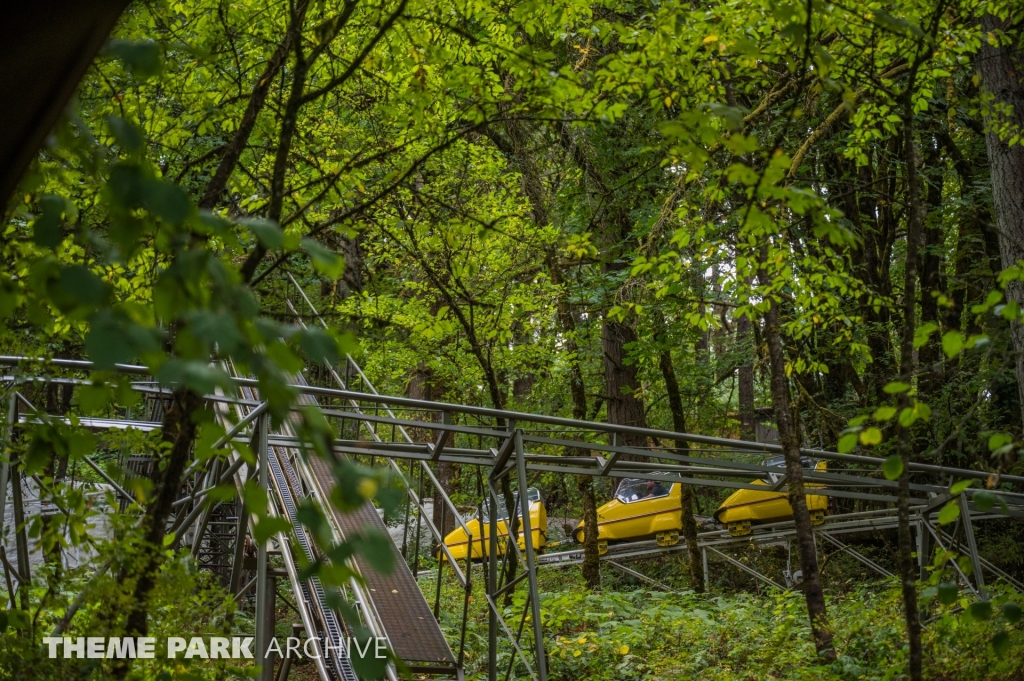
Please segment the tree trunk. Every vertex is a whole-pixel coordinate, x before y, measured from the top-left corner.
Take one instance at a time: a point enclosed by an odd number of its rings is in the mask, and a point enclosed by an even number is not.
[[[157,575],[162,562],[167,523],[180,490],[184,472],[190,458],[197,427],[193,417],[202,406],[203,398],[189,390],[178,388],[173,394],[170,408],[166,410],[161,426],[161,441],[170,446],[163,465],[153,465],[154,498],[147,508],[142,524],[142,537],[134,563],[122,570],[119,581],[133,589],[131,607],[126,617],[125,630],[127,635],[133,637],[147,636],[148,630],[148,598],[156,584]],[[126,660],[119,660],[114,669],[116,678],[123,679],[132,664]]]
[[[300,39],[293,42],[296,53],[296,63],[293,70],[291,87],[282,119],[272,173],[270,192],[267,211],[267,218],[276,223],[280,223],[286,190],[285,186],[291,148],[297,128],[298,115],[303,103],[306,78],[309,66],[302,56]],[[240,268],[243,281],[251,282],[261,261],[268,251],[263,242],[258,242]]]
[[[740,434],[742,440],[752,441],[756,440],[754,377],[753,357],[751,337],[751,323],[749,318],[745,315],[736,319],[736,328],[737,346],[745,358],[738,368],[738,391]]]
[[[814,644],[819,655],[829,662],[836,660],[836,652],[833,646],[833,636],[828,619],[818,565],[813,531],[805,496],[798,434],[792,421],[788,385],[778,312],[778,302],[770,297],[770,305],[765,317],[765,334],[768,346],[771,378],[771,393],[775,411],[779,439],[786,461],[786,482],[788,489],[788,499],[793,511],[797,541],[803,578],[802,589],[805,596]],[[760,278],[762,285],[770,284],[763,273]]]
[[[523,123],[510,116],[504,124],[505,137],[489,126],[485,132],[499,150],[508,157],[521,174],[523,191],[530,203],[532,218],[536,226],[544,226],[550,223],[545,191],[537,164],[529,144],[529,135]],[[557,259],[557,254],[552,250],[545,255],[545,264],[548,275],[557,292],[556,309],[566,357],[569,365],[570,391],[574,418],[582,420],[587,418],[587,404],[583,374],[575,338],[576,328],[563,273]],[[578,475],[576,482],[583,501],[584,555],[582,574],[588,589],[600,587],[600,564],[598,546],[597,508],[592,476]],[[585,456],[586,450],[571,450],[570,455]],[[506,90],[512,91],[511,83],[506,79]]]
[[[615,320],[606,315],[602,327],[602,346],[604,357],[605,383],[605,397],[607,404],[607,419],[608,423],[637,427],[645,427],[646,423],[643,403],[637,396],[640,386],[636,364],[629,359],[627,345],[637,342],[636,332],[632,326]],[[627,447],[646,447],[648,441],[642,436],[625,434],[620,441]]]
[[[904,320],[901,343],[901,381],[912,386],[915,373],[914,340],[916,321],[916,294],[918,255],[918,243],[921,232],[921,215],[916,153],[913,126],[913,96],[916,68],[912,71],[903,100],[904,151],[906,163],[908,202],[907,251],[904,275],[903,312]],[[897,445],[902,464],[902,472],[899,477],[897,499],[899,568],[909,647],[909,673],[912,681],[920,681],[922,672],[921,629],[916,587],[916,572],[912,555],[913,549],[910,526],[909,493],[909,468],[912,452],[912,429],[898,425]],[[914,402],[909,389],[900,394],[899,403],[901,410],[912,408]]]
[[[994,211],[998,232],[1002,267],[1007,268],[1024,259],[1024,145],[1018,144],[1010,147],[998,132],[1001,127],[1019,131],[1024,128],[1024,54],[1019,45],[1020,35],[1004,22],[991,14],[981,18],[982,42],[978,63],[983,89],[994,96],[993,107],[1007,106],[1013,108],[1010,116],[988,114],[986,121],[986,143],[990,167]],[[1016,321],[1010,325],[1016,360],[1016,375],[1024,424],[1024,324]],[[1006,288],[1006,298],[1024,309],[1024,281],[1010,281]],[[1011,44],[1003,47],[992,46],[985,36],[997,32],[1009,32]]]
[[[938,295],[946,293],[942,273],[944,268],[943,255],[945,251],[941,217],[940,213],[943,197],[942,191],[945,169],[939,158],[938,148],[929,145],[925,159],[924,174],[927,181],[927,219],[922,221],[920,233],[923,250],[919,259],[921,268],[920,275],[921,296],[920,301],[922,323],[940,323]],[[934,333],[919,350],[919,362],[923,370],[920,379],[919,392],[926,400],[936,396],[944,380],[944,373],[939,333]]]
[[[683,533],[687,546],[691,579],[691,588],[698,593],[703,593],[705,579],[701,552],[698,546],[697,529],[693,506],[693,491],[690,485],[682,484],[681,517]],[[664,379],[673,421],[673,429],[681,434],[686,432],[685,416],[678,384],[671,358],[671,352],[666,348],[660,354],[660,367]],[[689,450],[689,443],[684,440],[675,440],[676,449]]]
[[[265,104],[267,96],[275,78],[291,47],[293,42],[303,23],[309,0],[298,0],[295,9],[295,18],[278,47],[268,61],[251,94],[246,109],[232,138],[225,149],[217,168],[207,186],[198,206],[204,209],[214,208],[227,186],[228,181],[239,161],[258,118]]]
[[[557,288],[558,294],[556,303],[557,315],[563,336],[566,355],[569,363],[570,389],[573,418],[584,421],[587,417],[587,401],[584,381],[575,338],[576,334],[576,323],[570,307],[563,274],[557,262],[554,252],[550,252],[546,259],[547,269],[552,282]],[[584,558],[582,566],[582,574],[588,588],[594,589],[600,586],[601,578],[598,544],[597,505],[593,483],[593,477],[588,475],[578,475],[576,481],[583,503],[584,541]],[[589,452],[578,448],[570,453],[575,456],[586,456]]]

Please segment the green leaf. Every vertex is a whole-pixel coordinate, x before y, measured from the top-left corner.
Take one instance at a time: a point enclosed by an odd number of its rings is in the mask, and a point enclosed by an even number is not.
[[[242,490],[242,496],[244,503],[251,513],[258,517],[266,516],[268,503],[267,494],[253,481],[249,480],[244,483]]]
[[[971,499],[980,512],[988,512],[995,504],[997,500],[995,494],[988,490],[981,490],[973,494]]]
[[[52,290],[51,300],[57,308],[66,314],[73,312],[80,308],[89,308],[98,306],[106,300],[109,294],[110,288],[102,279],[94,274],[87,268],[81,265],[71,265],[61,269],[60,274]]]
[[[912,346],[916,349],[921,347],[927,343],[931,334],[938,330],[938,325],[933,322],[928,322],[916,328]]]
[[[992,614],[992,605],[990,601],[978,601],[969,605],[967,610],[971,618],[977,621],[985,621],[990,619]]]
[[[1013,442],[1013,436],[1007,433],[995,433],[988,438],[988,447],[991,453],[1004,446]]]
[[[306,237],[301,240],[301,247],[310,257],[315,270],[321,274],[335,280],[341,276],[344,270],[345,263],[343,258],[314,239]]]
[[[958,495],[969,487],[974,484],[975,480],[971,479],[963,480],[954,483],[950,488],[950,494],[954,496]]]
[[[85,340],[85,346],[88,356],[101,368],[109,368],[118,363],[126,363],[133,359],[134,350],[130,335],[126,330],[125,321],[111,309],[103,309],[90,316],[90,327]]]
[[[882,464],[882,472],[886,479],[892,481],[897,479],[902,474],[904,467],[902,459],[899,455],[891,455],[884,460]]]
[[[1004,630],[997,633],[992,639],[991,644],[996,655],[1000,658],[1005,658],[1009,651],[1010,641],[1007,631]]]
[[[225,354],[231,354],[243,343],[244,339],[233,318],[228,314],[209,311],[197,311],[188,315],[188,329],[209,348],[216,344],[220,353]]]
[[[253,534],[257,543],[262,544],[266,542],[272,537],[280,533],[286,533],[290,531],[292,526],[288,520],[279,516],[265,517],[258,520],[253,529]]]
[[[940,603],[947,606],[955,603],[959,594],[959,586],[954,582],[941,582],[938,586],[938,596]]]
[[[945,333],[942,337],[942,346],[944,354],[950,359],[962,351],[965,341],[965,336],[961,332],[953,330]]]
[[[120,39],[110,41],[108,51],[122,61],[131,73],[141,80],[145,80],[160,74],[162,67],[162,62],[160,50],[156,43],[151,41],[136,42]]]
[[[382,654],[377,658],[376,639],[368,632],[364,634],[357,633],[351,637],[349,651],[350,660],[354,671],[359,678],[370,679],[378,679],[383,678],[388,660],[388,656]]]
[[[841,437],[838,443],[838,451],[845,454],[851,452],[856,447],[858,440],[858,433],[854,432],[855,433],[847,433]]]
[[[1020,606],[1013,602],[1008,602],[1003,605],[1002,610],[1003,617],[1011,624],[1016,624],[1021,620],[1022,610]]]
[[[249,228],[254,234],[259,242],[268,250],[273,250],[281,247],[283,240],[283,233],[280,227],[275,223],[268,220],[257,218],[249,218],[238,221],[241,224]]]
[[[927,404],[915,401],[912,407],[905,408],[900,411],[899,420],[899,424],[904,428],[910,428],[916,421],[921,420],[927,421],[930,417],[931,411]]]
[[[192,206],[187,193],[180,187],[174,184],[160,180],[145,181],[141,186],[141,200],[146,209],[169,224],[178,227],[182,225],[190,213]]]
[[[394,567],[394,550],[392,541],[387,535],[377,532],[369,532],[361,537],[357,545],[357,550],[375,571],[382,574],[390,574]]]
[[[80,385],[75,391],[75,395],[78,401],[79,406],[84,414],[90,415],[102,413],[110,403],[113,397],[113,393],[108,386],[100,382]]]
[[[940,511],[938,515],[938,521],[940,525],[947,525],[955,521],[960,515],[960,510],[958,502],[954,500],[947,503]]]
[[[873,415],[874,420],[879,421],[889,421],[896,413],[896,407],[884,406],[878,408]]]
[[[215,487],[209,490],[208,495],[212,501],[226,502],[234,498],[237,493],[237,491],[233,483],[227,483]]]
[[[62,240],[61,228],[63,221],[63,215],[68,212],[69,203],[63,197],[47,194],[40,199],[41,215],[33,222],[33,240],[39,246],[49,248],[56,248]]]
[[[310,327],[299,333],[299,346],[308,359],[313,362],[332,364],[336,363],[339,356],[337,343],[334,338],[322,329],[315,327]]]
[[[883,391],[888,394],[898,394],[910,390],[911,386],[908,384],[899,381],[895,381],[887,384],[883,387]]]
[[[869,427],[860,433],[860,441],[862,444],[867,446],[874,445],[881,443],[883,437],[881,430],[875,427]]]
[[[144,144],[144,137],[141,131],[133,124],[118,116],[111,114],[106,117],[107,124],[119,145],[128,152],[133,153],[141,150]]]

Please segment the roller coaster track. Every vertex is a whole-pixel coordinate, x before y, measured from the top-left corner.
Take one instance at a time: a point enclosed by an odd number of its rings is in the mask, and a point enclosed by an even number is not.
[[[423,504],[423,486],[433,486],[434,504],[471,534],[430,467],[440,461],[470,465],[488,473],[481,479],[480,494],[496,505],[500,484],[526,489],[531,475],[546,473],[650,479],[707,487],[764,490],[750,482],[774,471],[759,460],[781,450],[775,445],[377,394],[358,363],[346,356],[343,368],[309,366],[304,374],[324,378],[323,386],[296,375],[292,388],[301,395],[295,410],[315,405],[340,435],[332,443],[333,456],[383,462],[406,483],[406,520],[414,518],[417,535],[411,573],[396,546],[392,546],[398,576],[379,576],[357,558],[349,564],[359,575],[347,585],[362,626],[387,639],[394,651],[416,671],[461,676],[473,573],[483,570],[488,624],[488,678],[497,681],[498,635],[505,634],[515,652],[507,659],[541,681],[547,678],[536,568],[576,564],[583,558],[579,549],[542,554],[525,530],[523,551],[513,541],[499,554],[496,525],[490,534],[489,562],[459,564],[444,545],[436,574],[438,592],[432,613],[414,581],[418,571],[420,529],[425,526],[437,542],[443,536]],[[326,514],[336,542],[367,528],[382,532],[383,524],[371,504],[354,514],[335,514],[328,502],[334,478],[327,463],[301,455],[302,442],[287,422],[271,434],[255,380],[235,376],[239,397],[215,393],[205,398],[223,418],[227,433],[214,447],[235,441],[254,444],[261,464],[255,475],[237,454],[191,463],[186,473],[187,485],[169,529],[177,541],[191,541],[194,553],[203,549],[212,506],[207,492],[231,479],[240,491],[247,480],[257,476],[272,500],[270,512],[292,520],[295,533],[275,537],[307,636],[342,642],[346,624],[330,606],[326,588],[314,577],[300,580],[297,565],[318,559],[317,548],[298,521],[297,508],[308,500]],[[985,597],[985,574],[1022,586],[978,555],[972,523],[989,517],[1024,517],[1024,477],[1005,475],[998,479],[1015,487],[998,489],[1002,504],[997,513],[978,503],[976,486],[951,496],[949,484],[957,479],[989,480],[992,473],[911,461],[911,511],[922,561],[934,544],[963,553],[973,562],[973,571],[959,577],[978,597]],[[821,486],[805,492],[868,502],[876,511],[828,516],[815,537],[883,575],[889,572],[842,541],[839,537],[895,528],[896,483],[878,476],[881,458],[803,448],[803,454],[830,461],[828,472],[806,471],[805,482]],[[734,537],[722,530],[700,532],[697,543],[705,557],[725,561],[776,587],[783,585],[728,555],[727,550],[751,547],[788,546],[796,532],[791,522],[756,526],[748,536]],[[90,382],[80,374],[94,369],[89,361],[0,357],[0,364],[16,368],[0,380],[14,387],[26,381]],[[442,571],[450,570],[465,590],[458,655],[454,655],[438,624]],[[605,562],[631,574],[639,574],[617,562],[684,551],[685,542],[665,548],[652,541],[610,545]],[[82,418],[77,423],[90,429],[158,429],[159,414],[147,418]],[[498,598],[523,584],[529,592],[517,634],[506,622]],[[145,366],[117,365],[116,371],[140,378],[132,386],[156,404],[167,398],[168,389],[153,382]],[[243,506],[235,539],[230,588],[239,593],[243,543],[252,525]],[[10,396],[9,422],[13,427],[37,422],[40,417],[15,388]],[[344,655],[317,664],[322,681],[356,678]],[[257,562],[257,604],[265,599],[267,546],[263,544]],[[934,516],[946,504],[959,504],[960,518],[952,528],[939,526]],[[297,295],[321,324],[326,325],[298,284],[292,279]],[[528,510],[517,506],[508,522],[528,524]],[[648,447],[623,446],[625,434],[643,437]],[[303,317],[287,297],[286,312],[302,324]],[[0,469],[0,496],[8,481],[8,468]],[[257,634],[265,636],[268,624],[257,617]],[[409,433],[432,433],[428,441],[416,441]],[[130,495],[114,480],[111,486],[130,502]],[[665,446],[669,442],[688,442],[690,449]],[[526,622],[533,640],[521,641]],[[786,493],[784,477],[773,488]],[[71,376],[53,376],[53,371],[71,372]],[[226,418],[232,407],[239,419]]]

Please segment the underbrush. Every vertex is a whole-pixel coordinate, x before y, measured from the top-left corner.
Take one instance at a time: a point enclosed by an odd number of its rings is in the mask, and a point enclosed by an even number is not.
[[[825,664],[817,658],[810,636],[803,595],[793,591],[756,595],[740,593],[704,596],[688,591],[669,593],[645,589],[586,591],[576,575],[565,572],[556,577],[541,574],[541,603],[550,678],[556,681],[690,680],[895,681],[906,677],[907,657],[899,589],[895,581],[876,582],[832,597],[827,601],[840,659],[835,663]],[[1024,678],[1024,632],[1000,615],[1004,594],[993,596],[993,611],[987,620],[973,617],[963,610],[965,599],[949,607],[926,603],[931,620],[924,629],[925,678],[934,681],[1006,681]],[[467,636],[467,678],[486,679],[487,623],[482,594],[475,590]],[[505,620],[513,631],[518,627],[527,595],[521,589],[504,610]],[[451,612],[461,612],[462,590],[446,580],[442,597]],[[514,653],[507,640],[499,636],[499,678],[503,678]],[[458,622],[444,620],[450,642],[458,642]],[[528,678],[524,666],[516,659],[510,678]],[[532,636],[527,617],[521,645],[527,649]],[[435,584],[422,583],[425,592],[433,595]],[[1005,631],[995,647],[992,639]],[[526,657],[533,664],[532,651]]]

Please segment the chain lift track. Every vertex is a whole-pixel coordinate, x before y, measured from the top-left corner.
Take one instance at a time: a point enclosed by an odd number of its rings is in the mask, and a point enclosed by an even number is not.
[[[454,561],[424,504],[425,486],[440,509],[443,529],[446,514],[474,540],[453,502],[446,496],[431,466],[441,462],[468,464],[488,473],[480,478],[480,494],[497,508],[500,487],[526,490],[531,475],[546,472],[616,478],[628,477],[734,489],[760,489],[749,482],[771,470],[754,459],[782,452],[776,445],[390,396],[379,395],[356,362],[347,355],[340,371],[326,365],[303,373],[323,377],[328,385],[310,385],[299,375],[292,386],[301,396],[297,409],[315,404],[341,435],[332,443],[335,456],[384,461],[406,485],[406,526],[401,554],[407,558],[409,521],[416,523],[411,572],[394,547],[399,578],[381,577],[357,560],[349,564],[363,575],[348,586],[363,624],[375,634],[387,637],[393,650],[416,671],[462,677],[467,619],[474,571],[483,571],[488,619],[488,678],[496,681],[499,633],[508,639],[514,650],[508,669],[517,663],[534,679],[547,679],[537,579],[538,567],[576,564],[583,559],[580,549],[546,554],[533,545],[527,497],[521,494],[508,522],[522,524],[523,548],[507,538],[504,552],[498,549],[497,514],[490,514],[489,559],[479,563]],[[197,557],[208,551],[224,556],[223,523],[237,516],[229,583],[239,596],[255,584],[258,613],[264,613],[274,577],[267,568],[268,545],[257,546],[257,576],[241,589],[244,539],[253,524],[248,509],[211,506],[206,494],[216,486],[233,480],[239,491],[247,478],[257,477],[272,500],[271,512],[295,520],[299,501],[308,498],[326,511],[333,477],[323,462],[300,455],[302,443],[286,422],[272,434],[253,379],[234,377],[242,398],[213,393],[206,398],[223,417],[232,404],[239,418],[214,448],[236,441],[250,443],[261,456],[258,471],[249,471],[239,456],[191,463],[184,477],[189,482],[170,527],[178,541],[189,540]],[[977,507],[974,487],[951,497],[948,484],[959,479],[989,480],[990,472],[911,462],[911,510],[922,574],[933,546],[960,551],[971,559],[973,570],[959,580],[979,598],[986,598],[985,575],[1024,587],[978,555],[973,522],[991,517],[1024,517],[1024,493],[999,490],[1004,506],[991,512]],[[891,573],[838,538],[843,535],[895,529],[896,482],[877,477],[882,459],[803,448],[802,454],[831,462],[829,472],[805,471],[806,493],[868,502],[878,510],[829,516],[815,531],[815,537],[885,576]],[[295,523],[295,547],[283,534],[275,537],[307,636],[342,641],[344,629],[318,580],[299,580],[296,555],[313,561],[315,549],[299,523]],[[22,357],[0,357],[0,364],[16,368],[0,381],[10,385],[7,427],[38,421],[35,409],[15,390],[18,383],[29,381],[84,383],[86,379],[48,376],[55,370],[90,372],[91,362],[57,359],[41,362]],[[707,574],[708,557],[722,560],[777,588],[784,586],[726,554],[727,550],[753,546],[788,546],[796,534],[792,522],[755,526],[751,534],[740,538],[718,530],[698,534]],[[465,591],[457,656],[440,633],[440,583],[449,568]],[[434,572],[438,588],[432,613],[418,587],[420,532],[425,526],[445,556]],[[602,560],[623,572],[658,584],[619,562],[685,550],[685,542],[666,548],[647,541],[612,545]],[[381,532],[383,524],[372,505],[365,505],[361,514],[327,514],[336,539],[368,526]],[[96,430],[133,428],[148,431],[161,427],[155,412],[146,419],[81,418],[79,425]],[[515,634],[497,600],[522,583],[529,591]],[[158,404],[168,391],[151,379],[145,366],[117,365],[118,372],[141,377],[132,386]],[[356,679],[344,657],[334,656],[329,667],[318,660],[318,675],[325,681]],[[0,462],[0,499],[11,485],[17,507],[22,478],[8,462]],[[952,531],[938,525],[937,512],[950,501],[959,504],[961,514]],[[18,522],[18,570],[28,574],[23,522]],[[326,325],[305,293],[289,275],[293,289],[321,325]],[[257,646],[274,624],[271,617],[257,616]],[[625,433],[644,437],[653,447],[628,447],[621,444]],[[126,501],[131,496],[95,464],[88,461]],[[1020,489],[1024,477],[1005,475],[999,480]],[[286,311],[302,324],[303,316],[288,297]],[[417,442],[409,432],[433,433],[429,441]],[[691,450],[662,445],[668,442],[688,442]],[[270,664],[261,679],[273,679]],[[397,679],[396,669],[388,667],[389,678]],[[775,489],[786,492],[785,477]],[[527,621],[531,635],[522,641]]]
[[[319,579],[315,575],[306,582],[295,580],[292,585],[294,594],[301,595],[304,605],[312,607],[320,624],[320,630],[316,633],[331,644],[324,650],[325,665],[333,677],[345,681],[356,681],[357,677],[350,664],[345,647],[345,632],[335,611],[327,605],[327,594]],[[280,506],[278,512],[292,522],[294,538],[306,561],[312,562],[320,557],[313,543],[298,518],[298,506],[295,499],[302,489],[283,448],[270,446],[264,450],[261,446],[260,453],[265,454],[276,499]],[[244,387],[240,390],[244,398],[258,402],[258,394],[254,388]],[[240,418],[252,412],[239,404]],[[283,549],[290,543],[280,536],[279,544]],[[257,612],[261,612],[261,608],[257,607]]]

